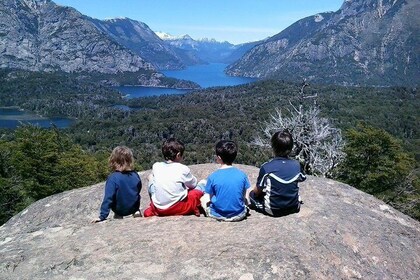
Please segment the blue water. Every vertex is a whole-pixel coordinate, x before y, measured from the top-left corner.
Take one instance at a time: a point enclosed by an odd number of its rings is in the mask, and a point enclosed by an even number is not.
[[[229,76],[224,73],[224,70],[227,66],[227,64],[219,63],[210,63],[212,64],[198,65],[190,66],[185,69],[181,70],[172,70],[162,71],[162,73],[169,77],[180,79],[189,80],[195,82],[204,88],[210,87],[223,86],[232,86],[237,85],[244,84],[256,81],[257,80],[253,78],[235,77]]]
[[[59,128],[68,128],[73,122],[72,120],[60,118],[52,118],[54,119],[38,120],[27,120],[23,121],[13,120],[4,120],[0,119],[0,128],[9,128],[14,129],[20,126],[29,124],[45,128],[52,127],[53,124],[57,126]]]
[[[139,86],[121,86],[116,88],[127,98],[132,99],[130,98],[135,98],[151,96],[167,95],[176,94],[182,94],[188,92],[189,90],[174,89],[166,88],[149,87]]]
[[[68,128],[73,124],[73,120],[62,118],[40,119],[36,119],[36,116],[27,113],[27,112],[20,110],[16,108],[0,108],[0,128],[7,128],[14,129],[22,125],[29,124],[45,128],[52,127],[53,124],[60,128]],[[26,118],[25,115],[31,116]]]
[[[203,88],[222,86],[233,86],[253,82],[257,80],[253,78],[234,77],[228,76],[223,72],[227,65],[228,64],[216,63],[212,63],[210,64],[190,66],[183,70],[170,70],[162,71],[162,73],[168,77],[192,81],[197,83]],[[150,96],[181,94],[188,92],[189,90],[148,87],[136,86],[123,86],[116,88],[128,98],[134,98]]]
[[[25,114],[25,112],[14,107],[12,108],[0,108],[0,116],[21,116]]]

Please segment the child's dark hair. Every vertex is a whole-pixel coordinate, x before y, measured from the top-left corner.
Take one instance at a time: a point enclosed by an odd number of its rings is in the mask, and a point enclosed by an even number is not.
[[[184,144],[180,141],[174,138],[170,138],[166,140],[165,140],[162,145],[162,153],[165,160],[175,160],[176,157],[179,152],[181,156],[182,156],[185,150]]]
[[[271,145],[274,152],[275,156],[287,157],[291,152],[293,147],[293,139],[291,134],[288,130],[284,130],[282,131],[278,131],[274,133],[271,139]]]
[[[216,152],[216,155],[220,157],[222,160],[224,164],[231,165],[235,159],[237,155],[237,146],[234,141],[226,140],[222,140],[217,143],[215,148]]]

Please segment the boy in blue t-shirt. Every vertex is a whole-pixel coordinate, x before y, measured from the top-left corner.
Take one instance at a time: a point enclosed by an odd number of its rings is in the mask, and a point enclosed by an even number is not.
[[[242,220],[246,217],[248,209],[245,205],[245,194],[250,185],[247,175],[242,171],[237,168],[232,166],[237,154],[237,145],[232,141],[222,140],[217,143],[215,148],[216,152],[216,162],[222,165],[221,167],[209,176],[205,188],[205,194],[201,200],[207,216],[223,221],[238,221]]]
[[[293,141],[292,136],[289,131],[285,130],[276,132],[271,139],[271,143],[275,156],[271,161],[265,163],[261,166],[257,180],[257,184],[249,194],[250,203],[249,207],[257,211],[270,216],[277,217],[299,212],[301,202],[299,194],[298,182],[302,182],[306,179],[305,175],[301,172],[300,164],[297,160],[289,159],[288,156],[291,152],[293,147]]]

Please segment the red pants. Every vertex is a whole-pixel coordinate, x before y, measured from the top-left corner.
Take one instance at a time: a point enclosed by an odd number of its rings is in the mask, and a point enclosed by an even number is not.
[[[150,205],[144,212],[144,217],[159,216],[187,215],[193,214],[197,216],[200,216],[199,206],[201,208],[200,199],[203,194],[200,190],[193,189],[189,190],[186,198],[176,203],[170,207],[166,209],[160,209],[154,206],[153,202],[151,201]]]

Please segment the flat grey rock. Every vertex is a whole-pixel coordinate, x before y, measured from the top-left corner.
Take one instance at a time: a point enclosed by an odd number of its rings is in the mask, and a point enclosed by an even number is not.
[[[238,279],[242,280],[259,279],[420,279],[420,228],[418,222],[392,208],[381,201],[350,186],[331,180],[309,176],[306,182],[300,184],[304,204],[300,213],[278,218],[272,218],[252,211],[247,220],[234,223],[221,222],[203,217],[188,216],[137,218],[127,217],[121,220],[110,219],[99,224],[90,224],[91,220],[97,218],[103,194],[103,183],[54,195],[36,202],[10,220],[0,228],[0,279]],[[219,166],[213,164],[190,166],[193,173],[200,179],[204,178]],[[256,181],[258,167],[236,165],[248,174],[252,184]],[[149,202],[144,185],[142,192],[142,209],[146,208]],[[144,183],[148,172],[140,172]]]

